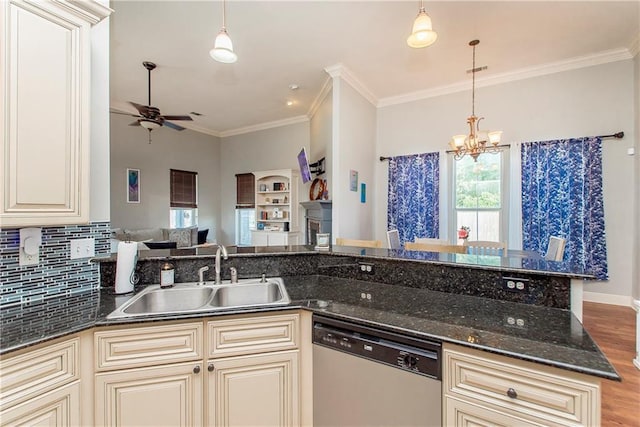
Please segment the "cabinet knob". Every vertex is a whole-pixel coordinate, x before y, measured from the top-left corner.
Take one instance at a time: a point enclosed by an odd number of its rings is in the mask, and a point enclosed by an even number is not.
[[[201,369],[199,365],[198,365],[193,368],[193,372],[194,374],[198,374],[199,373]]]
[[[509,388],[507,391],[507,396],[514,399],[517,398],[517,393],[514,388]]]
[[[209,372],[213,372],[215,368],[214,369],[214,364],[212,363],[210,363],[207,368],[207,369]]]

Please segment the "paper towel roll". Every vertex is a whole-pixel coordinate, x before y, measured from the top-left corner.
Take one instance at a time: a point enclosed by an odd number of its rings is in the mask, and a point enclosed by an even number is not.
[[[115,293],[120,294],[131,293],[134,289],[134,284],[137,280],[134,279],[134,275],[137,258],[137,242],[126,242],[122,241],[118,243],[116,274]]]

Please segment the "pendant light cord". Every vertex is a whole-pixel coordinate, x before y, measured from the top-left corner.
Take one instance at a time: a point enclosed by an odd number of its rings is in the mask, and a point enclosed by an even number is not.
[[[472,116],[475,116],[475,75],[476,71],[475,62],[475,54],[476,44],[473,44],[472,66]]]
[[[223,0],[223,23],[222,28],[226,30],[226,2],[227,1]]]

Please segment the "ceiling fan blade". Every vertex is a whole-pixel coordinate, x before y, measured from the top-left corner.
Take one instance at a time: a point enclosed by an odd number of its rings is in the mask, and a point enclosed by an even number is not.
[[[184,121],[192,121],[193,119],[188,115],[164,115],[162,116],[165,120]]]
[[[164,125],[172,129],[180,131],[184,130],[185,128],[176,124],[165,120],[163,124]]]
[[[120,115],[124,115],[132,117],[141,117],[138,115],[136,115],[129,113],[113,110],[110,110],[110,113],[118,114]]]
[[[139,121],[137,121],[130,123],[129,126],[140,126],[140,125]]]
[[[147,106],[145,106],[129,101],[129,105],[130,104],[135,107],[142,116],[148,116],[149,114],[149,107]]]

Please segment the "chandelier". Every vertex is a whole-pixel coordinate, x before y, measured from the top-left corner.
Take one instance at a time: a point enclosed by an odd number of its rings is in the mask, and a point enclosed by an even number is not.
[[[479,155],[486,152],[493,153],[500,151],[499,145],[501,140],[502,131],[484,131],[480,130],[479,124],[483,117],[478,118],[475,114],[475,74],[482,69],[475,66],[475,48],[479,44],[479,40],[473,40],[468,43],[473,48],[472,81],[472,114],[466,119],[469,126],[469,135],[454,135],[450,143],[456,159],[460,159],[468,153],[476,162]]]

